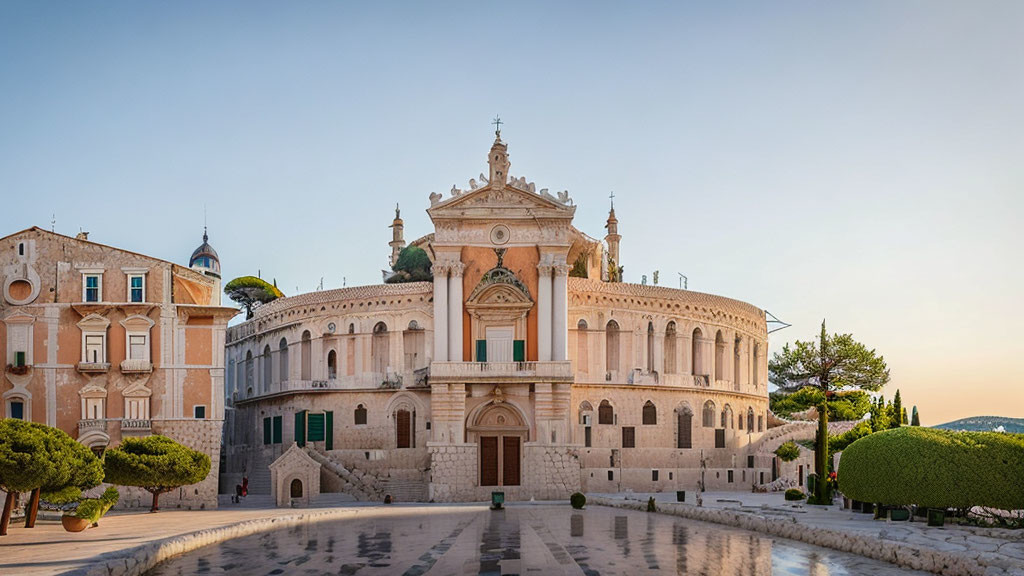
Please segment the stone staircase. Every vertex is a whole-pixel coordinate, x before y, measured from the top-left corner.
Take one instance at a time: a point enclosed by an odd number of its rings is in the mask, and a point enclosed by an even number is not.
[[[395,502],[423,502],[427,501],[427,483],[422,480],[411,480],[405,479],[389,478],[383,484],[385,492],[391,495]]]
[[[270,462],[265,462],[263,458],[256,456],[255,460],[255,464],[252,470],[248,471],[247,475],[248,479],[248,494],[271,495],[271,476],[269,468]]]
[[[308,446],[304,449],[314,460],[321,464],[323,470],[337,478],[342,486],[341,492],[350,495],[358,501],[383,501],[385,494],[382,483],[374,476],[358,470],[351,471],[339,463],[314,448]]]

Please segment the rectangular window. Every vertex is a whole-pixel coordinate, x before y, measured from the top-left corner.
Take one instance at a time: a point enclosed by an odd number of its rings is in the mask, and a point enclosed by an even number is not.
[[[144,335],[129,335],[129,359],[136,360],[146,360],[146,343],[147,337]]]
[[[10,404],[10,408],[11,418],[18,419],[24,419],[24,403],[20,401],[16,401],[12,400]]]
[[[320,442],[325,440],[325,415],[322,413],[308,413],[307,428],[307,440],[310,442]]]
[[[715,429],[715,448],[725,448],[725,429]]]
[[[622,427],[622,448],[635,448],[635,427]]]
[[[754,455],[748,455],[747,460],[747,468],[754,468]]]
[[[607,476],[609,481],[613,481],[614,479],[614,473],[611,469],[607,472]]]
[[[22,367],[26,365],[26,353],[22,351],[15,352],[15,367]]]
[[[592,447],[592,428],[588,426],[585,429],[585,447]]]
[[[657,470],[652,470],[652,481],[656,481],[655,482],[659,480],[659,471]]]
[[[85,337],[85,357],[84,361],[87,363],[100,363],[105,362],[104,339],[106,338],[102,335],[87,335]]]
[[[759,414],[758,419],[758,432],[762,432],[764,427],[764,416]]]
[[[272,419],[269,417],[264,417],[263,420],[263,444],[267,445],[271,444],[272,438],[272,432],[271,423]]]
[[[197,419],[206,419],[206,407],[202,405],[195,405],[194,408],[194,417]]]
[[[84,292],[84,298],[85,302],[100,302],[101,298],[101,276],[97,274],[89,274],[84,276],[85,287]]]
[[[130,291],[129,296],[129,301],[133,303],[139,303],[144,302],[144,275],[129,275],[129,282]]]
[[[733,483],[734,481],[734,471],[732,470],[728,470],[727,473],[727,482],[729,483]]]
[[[282,444],[283,420],[283,416],[274,416],[272,425],[273,427],[273,433],[272,444]]]

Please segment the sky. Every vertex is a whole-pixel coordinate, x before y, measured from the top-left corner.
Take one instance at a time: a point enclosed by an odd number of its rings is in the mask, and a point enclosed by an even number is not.
[[[794,339],[812,339],[825,319],[830,331],[848,333],[885,356],[892,373],[886,397],[900,389],[904,405],[917,405],[926,426],[976,414],[1024,417],[1024,225],[1024,2],[979,1],[517,3],[274,2],[30,2],[0,2],[0,189],[3,235],[35,225],[71,235],[85,229],[97,241],[186,264],[206,221],[226,278],[257,273],[290,293],[379,282],[387,262],[394,205],[400,203],[408,240],[431,232],[427,197],[485,173],[495,114],[501,116],[513,173],[554,191],[567,189],[578,206],[574,225],[594,237],[603,237],[610,192],[614,191],[627,282],[659,270],[661,284],[677,286],[682,272],[690,289],[744,299],[793,325],[771,335],[771,351]]]

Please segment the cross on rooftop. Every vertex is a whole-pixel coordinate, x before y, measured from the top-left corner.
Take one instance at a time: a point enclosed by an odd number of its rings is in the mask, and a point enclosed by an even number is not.
[[[613,191],[611,191],[609,196],[611,204],[611,207],[613,210],[614,206],[614,198],[615,196]]]
[[[496,115],[495,119],[491,122],[492,124],[496,126],[496,135],[500,137],[500,126],[503,122],[500,120],[500,116]]]

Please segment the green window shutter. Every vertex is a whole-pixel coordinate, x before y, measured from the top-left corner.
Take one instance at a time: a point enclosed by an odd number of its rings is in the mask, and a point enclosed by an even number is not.
[[[271,443],[271,418],[267,417],[263,419],[263,444],[267,445]]]
[[[516,362],[521,362],[525,361],[525,340],[514,340],[513,345],[513,360]]]
[[[300,411],[295,413],[295,429],[294,434],[295,442],[301,447],[305,446],[306,440],[306,411]]]
[[[20,367],[25,366],[26,360],[26,353],[23,351],[16,352],[15,366]]]
[[[325,450],[333,450],[333,412],[328,410],[325,414],[325,431],[326,435],[325,442]]]
[[[487,362],[486,344],[486,340],[476,340],[476,362]]]
[[[324,432],[325,416],[323,413],[310,413],[307,417],[308,419],[307,424],[308,436],[307,440],[310,442],[320,442],[324,441],[325,436]]]
[[[272,444],[282,444],[282,443],[283,416],[273,416],[273,435]]]

